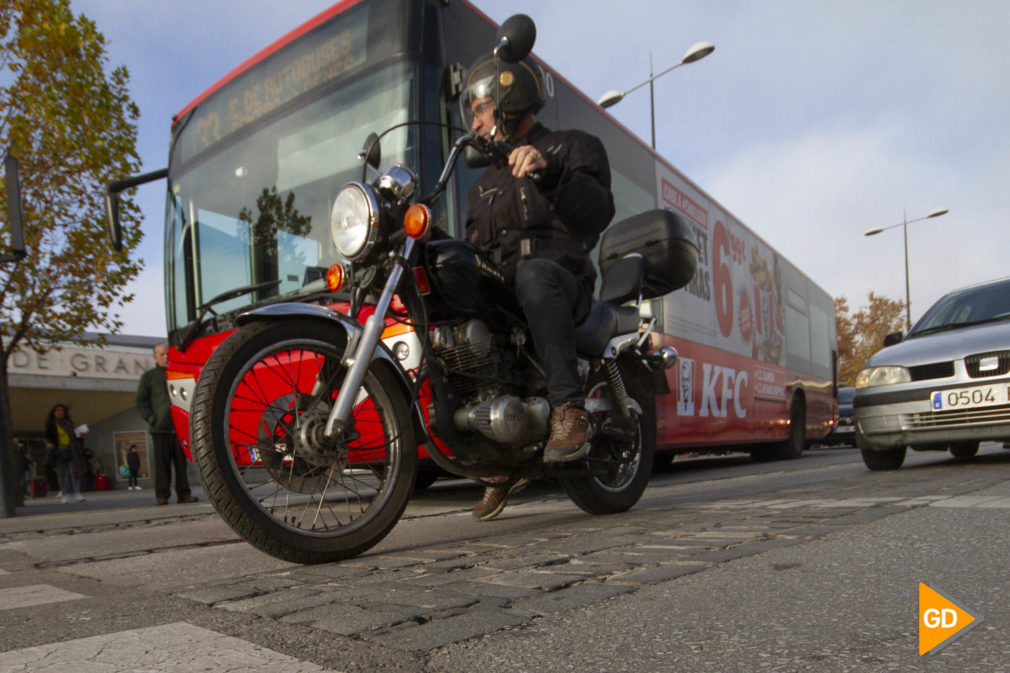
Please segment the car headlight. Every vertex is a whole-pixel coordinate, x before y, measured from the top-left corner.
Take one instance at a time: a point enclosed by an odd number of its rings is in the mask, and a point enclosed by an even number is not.
[[[338,253],[346,259],[353,260],[364,256],[371,248],[378,236],[379,213],[376,197],[369,186],[352,181],[339,192],[332,208],[330,220],[331,236]]]
[[[856,379],[856,388],[864,388],[887,385],[891,385],[910,382],[911,378],[908,368],[897,366],[879,366],[866,368],[860,371]]]

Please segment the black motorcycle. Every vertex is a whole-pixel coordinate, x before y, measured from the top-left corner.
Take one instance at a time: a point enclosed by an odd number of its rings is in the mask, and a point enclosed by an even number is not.
[[[603,285],[588,317],[576,328],[579,364],[592,424],[590,453],[583,459],[559,466],[546,466],[541,459],[551,419],[545,377],[515,295],[497,264],[464,241],[432,238],[430,206],[442,195],[461,153],[501,160],[501,150],[472,132],[457,139],[432,193],[417,199],[417,177],[404,166],[392,166],[373,181],[350,182],[336,197],[331,220],[334,243],[348,265],[339,269],[352,297],[346,313],[308,303],[280,303],[256,309],[237,317],[238,330],[218,347],[198,377],[192,406],[191,439],[194,460],[203,486],[220,515],[243,538],[270,555],[300,563],[326,562],[358,555],[380,541],[399,520],[413,491],[420,451],[442,471],[480,481],[490,477],[557,479],[577,506],[594,515],[626,511],[640,499],[651,473],[656,432],[655,396],[669,392],[665,370],[678,361],[673,348],[649,349],[655,319],[640,318],[641,303],[688,284],[698,260],[689,227],[676,213],[652,210],[611,226],[601,240],[599,259]],[[532,49],[532,21],[522,16],[508,20],[498,33],[498,56],[513,63]],[[382,335],[390,331],[412,331],[423,353],[419,366],[407,371]],[[361,158],[379,172],[379,138],[371,135]]]

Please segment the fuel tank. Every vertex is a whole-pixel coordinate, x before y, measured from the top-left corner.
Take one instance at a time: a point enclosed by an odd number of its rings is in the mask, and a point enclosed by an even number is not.
[[[516,300],[514,290],[507,283],[497,264],[468,243],[451,239],[428,242],[423,255],[425,270],[432,289],[432,297],[429,301],[429,310],[435,319],[445,319],[451,315],[476,314],[489,318],[496,314],[511,321],[521,320],[522,312]]]

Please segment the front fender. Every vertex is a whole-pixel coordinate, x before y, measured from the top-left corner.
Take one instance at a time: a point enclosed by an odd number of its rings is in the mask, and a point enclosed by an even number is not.
[[[265,321],[283,321],[287,319],[312,319],[338,323],[347,333],[347,344],[344,351],[343,360],[345,364],[353,357],[364,328],[358,321],[345,314],[323,306],[296,302],[288,302],[263,306],[241,314],[235,319],[238,326]],[[372,357],[372,362],[384,367],[395,373],[408,402],[413,409],[418,428],[427,437],[427,432],[413,382],[396,357],[385,343],[380,340]]]

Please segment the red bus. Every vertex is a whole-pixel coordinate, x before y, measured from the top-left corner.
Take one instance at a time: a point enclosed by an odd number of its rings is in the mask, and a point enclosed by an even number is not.
[[[232,332],[234,315],[264,303],[295,300],[339,306],[342,298],[326,291],[325,270],[340,260],[330,240],[329,213],[338,189],[363,171],[357,155],[366,134],[414,119],[437,123],[429,126],[405,126],[382,139],[383,164],[402,163],[416,171],[426,192],[436,180],[453,140],[445,125],[461,126],[456,98],[463,69],[491,44],[497,26],[464,0],[344,0],[274,42],[226,75],[173,118],[167,174],[168,182],[164,264],[170,352],[169,376],[177,430],[189,452],[189,406],[197,376],[212,352]],[[743,450],[760,459],[797,457],[805,445],[828,434],[835,422],[836,350],[832,298],[735,217],[547,65],[539,61],[549,101],[538,116],[549,128],[578,128],[601,137],[610,155],[618,219],[661,206],[689,218],[701,253],[697,275],[688,287],[651,302],[645,310],[658,319],[661,344],[675,346],[681,356],[680,366],[668,371],[671,393],[657,400],[658,451]],[[479,171],[461,166],[434,216],[450,234],[460,236],[467,194]],[[416,367],[421,349],[411,330],[393,325],[383,338],[407,370]]]

